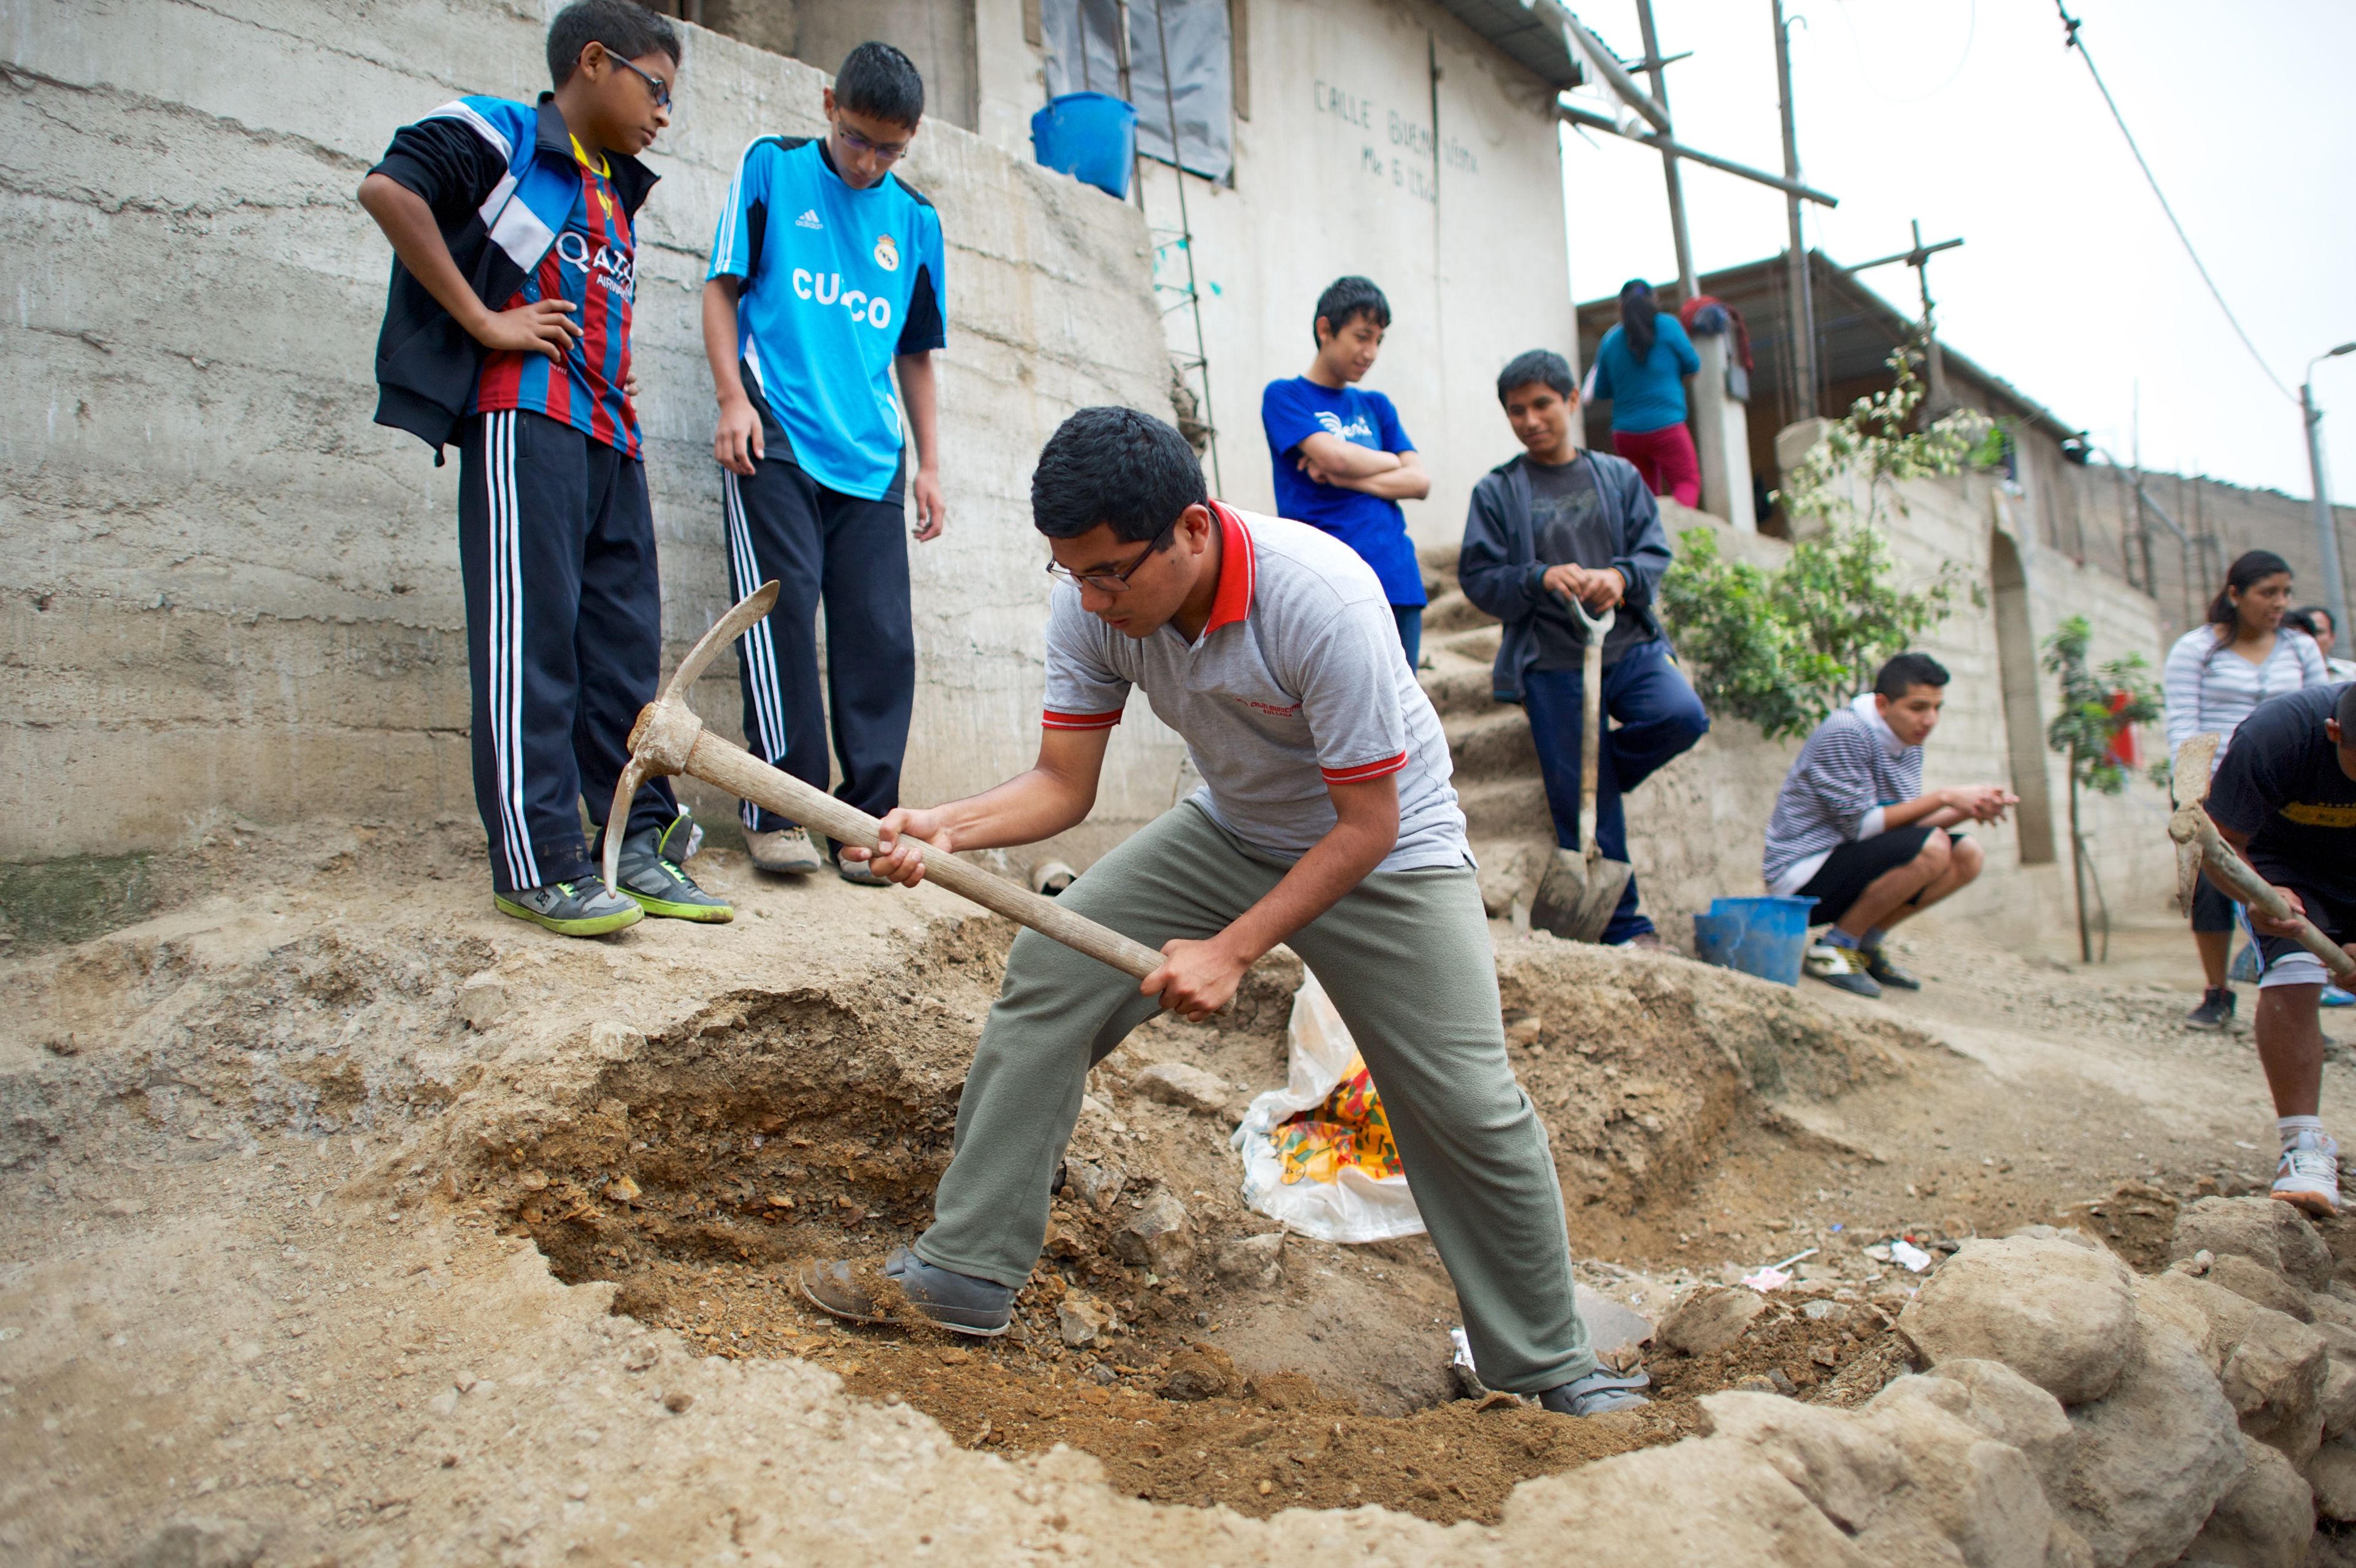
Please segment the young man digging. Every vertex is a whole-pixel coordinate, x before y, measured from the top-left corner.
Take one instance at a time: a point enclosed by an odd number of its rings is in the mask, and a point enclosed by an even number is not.
[[[380,422],[460,450],[458,535],[468,630],[474,784],[491,853],[496,908],[567,936],[602,935],[653,915],[725,923],[733,912],[680,870],[695,832],[662,778],[639,788],[626,820],[599,829],[623,833],[617,894],[603,886],[579,816],[584,795],[593,816],[606,811],[627,755],[627,732],[659,685],[661,592],[630,366],[636,217],[656,178],[637,158],[669,123],[680,45],[669,23],[630,0],[579,0],[555,15],[546,46],[553,89],[532,105],[484,97],[460,98],[401,131],[358,195],[397,253],[377,362]]]
[[[2311,687],[2264,702],[2242,722],[2211,786],[2205,807],[2222,835],[2286,901],[2331,939],[2356,953],[2356,684]],[[2336,1143],[2324,1132],[2319,1115],[2324,1040],[2319,1025],[2319,1001],[2329,975],[2320,960],[2288,936],[2287,930],[2252,907],[2247,914],[2257,933],[2263,965],[2254,1026],[2256,1047],[2275,1102],[2281,1153],[2273,1195],[2319,1217],[2334,1217],[2340,1206]]]
[[[1985,859],[1976,842],[1951,828],[1965,821],[1997,821],[2019,798],[1999,785],[1982,784],[1922,791],[1923,745],[1938,721],[1949,673],[1927,655],[1906,652],[1886,662],[1870,690],[1822,721],[1806,741],[1782,785],[1766,833],[1762,874],[1772,894],[1815,899],[1810,923],[1831,924],[1805,956],[1806,972],[1841,989],[1878,997],[1885,986],[1919,990],[1921,982],[1888,956],[1882,943],[1889,928],[1956,892],[1977,877]]]
[[[1492,679],[1496,700],[1525,705],[1559,847],[1577,850],[1583,737],[1585,626],[1563,603],[1575,598],[1594,616],[1616,612],[1602,649],[1602,707],[1617,727],[1604,726],[1597,767],[1596,838],[1603,855],[1627,859],[1624,795],[1692,747],[1709,729],[1707,713],[1676,664],[1652,609],[1655,588],[1673,559],[1654,496],[1634,465],[1620,457],[1581,451],[1571,438],[1580,399],[1567,361],[1542,348],[1515,357],[1496,379],[1498,399],[1525,453],[1484,475],[1472,494],[1458,574],[1467,599],[1505,624]],[[1633,873],[1601,937],[1606,944],[1660,945],[1654,923],[1642,912]]]
[[[1562,1200],[1542,1125],[1505,1057],[1494,965],[1440,721],[1402,657],[1383,583],[1348,547],[1303,524],[1241,514],[1207,499],[1195,455],[1173,427],[1130,409],[1089,408],[1071,416],[1043,450],[1032,486],[1034,521],[1054,554],[1043,742],[1035,768],[982,795],[886,816],[878,872],[914,886],[930,853],[1026,844],[1076,826],[1091,809],[1108,739],[1133,687],[1185,738],[1205,787],[1098,861],[1061,896],[1076,911],[1162,951],[1167,962],[1141,984],[1034,933],[1018,936],[961,1097],[953,1160],[939,1184],[933,1227],[865,1281],[841,1262],[806,1269],[802,1288],[825,1311],[856,1320],[879,1317],[875,1288],[958,1333],[998,1335],[1038,1256],[1049,1217],[1050,1182],[1076,1123],[1087,1070],[1160,1008],[1200,1021],[1226,1003],[1251,963],[1287,942],[1325,985],[1371,1067],[1429,1231],[1455,1284],[1482,1380],[1582,1416],[1638,1403],[1644,1380],[1600,1372],[1575,1306]]]
[[[830,784],[829,722],[843,777],[837,795],[873,816],[895,806],[913,707],[916,670],[904,495],[913,491],[919,543],[938,538],[947,518],[938,475],[934,351],[945,346],[943,238],[936,209],[893,174],[916,135],[924,107],[924,82],[905,55],[886,44],[867,41],[852,48],[821,101],[830,128],[823,139],[762,137],[744,150],[715,235],[703,300],[703,336],[720,410],[715,439],[732,589],[741,598],[773,578],[782,585],[776,609],[739,644],[744,731],[752,753],[822,790]],[[751,863],[766,873],[810,874],[826,862],[803,827],[746,801],[742,813]],[[815,615],[824,603],[829,656],[821,701]],[[837,862],[845,880],[882,886],[860,861]],[[911,484],[903,457],[903,413],[917,458]]]

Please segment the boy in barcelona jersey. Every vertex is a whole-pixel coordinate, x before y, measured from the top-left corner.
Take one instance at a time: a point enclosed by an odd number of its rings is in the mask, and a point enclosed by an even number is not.
[[[601,935],[652,915],[724,923],[732,912],[680,869],[697,834],[660,778],[641,786],[625,821],[599,828],[624,834],[617,891],[604,887],[579,815],[584,796],[593,818],[609,808],[637,712],[657,694],[660,658],[660,586],[630,368],[637,213],[657,178],[637,158],[669,123],[680,43],[666,21],[629,0],[578,0],[555,16],[546,43],[552,89],[532,105],[484,97],[460,98],[402,130],[358,196],[397,254],[376,367],[381,395],[377,421],[460,450],[459,538],[468,631],[474,784],[490,846],[496,907],[564,935]]]
[[[744,150],[715,235],[703,302],[703,334],[720,411],[713,452],[723,469],[723,520],[733,590],[740,598],[773,578],[781,584],[776,609],[740,643],[744,732],[753,753],[822,790],[830,784],[829,713],[843,800],[878,816],[896,805],[916,686],[908,560],[902,528],[913,498],[920,543],[938,538],[947,518],[938,474],[934,350],[944,347],[942,234],[933,206],[894,176],[923,116],[924,83],[905,54],[873,41],[853,48],[822,101],[830,129],[823,138],[762,137]],[[753,865],[765,871],[803,875],[821,869],[829,854],[801,826],[747,801],[742,816]],[[829,655],[822,702],[814,622],[824,603]],[[837,863],[845,880],[877,883],[863,862]],[[904,428],[916,449],[913,478],[904,461]]]

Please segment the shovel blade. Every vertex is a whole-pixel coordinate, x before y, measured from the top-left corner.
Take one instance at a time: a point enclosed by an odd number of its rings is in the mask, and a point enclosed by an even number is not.
[[[1633,870],[1628,863],[1598,856],[1590,859],[1581,852],[1557,848],[1541,880],[1529,914],[1532,925],[1569,940],[1590,943],[1599,941],[1622,897]]]

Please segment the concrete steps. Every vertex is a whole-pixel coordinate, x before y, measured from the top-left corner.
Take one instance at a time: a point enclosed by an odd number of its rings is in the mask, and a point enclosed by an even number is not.
[[[1430,602],[1425,610],[1423,648],[1429,667],[1419,672],[1419,681],[1439,712],[1451,752],[1456,790],[1484,864],[1524,843],[1541,850],[1552,845],[1550,819],[1527,720],[1520,707],[1494,700],[1492,669],[1503,633],[1497,622],[1467,601],[1454,581],[1456,546],[1426,550],[1420,555]]]

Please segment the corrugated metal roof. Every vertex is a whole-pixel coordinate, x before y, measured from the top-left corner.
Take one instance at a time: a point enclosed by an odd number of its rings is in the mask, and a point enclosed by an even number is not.
[[[1439,4],[1494,47],[1518,62],[1558,91],[1576,86],[1583,80],[1581,65],[1565,43],[1554,6],[1541,0],[1535,5],[1525,5],[1521,0],[1439,0]]]

